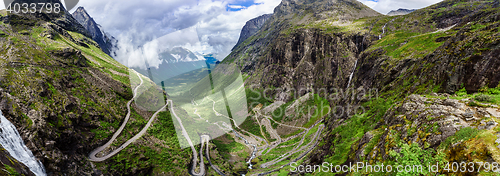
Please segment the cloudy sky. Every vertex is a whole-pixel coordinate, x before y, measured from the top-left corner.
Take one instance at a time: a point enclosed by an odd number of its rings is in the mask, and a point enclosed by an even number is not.
[[[155,54],[163,49],[174,46],[182,46],[194,52],[203,53],[218,53],[217,59],[221,60],[230,53],[230,49],[236,44],[241,28],[245,25],[246,21],[264,14],[272,13],[281,0],[147,0],[146,2],[137,0],[80,0],[77,6],[83,6],[97,23],[101,25],[103,30],[116,37],[120,42],[121,50],[117,59],[123,63],[127,60],[142,57],[151,60],[157,60]],[[358,0],[361,2],[383,14],[395,9],[404,8],[410,9],[426,7],[442,0]],[[4,8],[3,3],[0,8]]]

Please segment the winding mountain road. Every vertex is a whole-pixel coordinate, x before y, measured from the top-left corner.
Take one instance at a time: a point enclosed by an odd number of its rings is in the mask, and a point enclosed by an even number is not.
[[[213,170],[219,174],[219,175],[224,176],[226,175],[221,171],[214,165],[212,163],[210,159],[209,150],[209,146],[210,136],[206,135],[202,135],[200,136],[201,138],[201,150],[203,150],[203,146],[204,146],[206,142],[206,157],[209,163]]]
[[[106,144],[100,147],[99,147],[90,153],[89,160],[95,162],[101,162],[106,160],[115,155],[132,143],[134,142],[141,137],[146,133],[148,129],[154,121],[156,117],[161,111],[165,111],[166,107],[166,105],[167,107],[169,103],[167,100],[167,104],[153,114],[153,115],[149,120],[145,127],[136,135],[132,138],[127,141],[118,148],[105,156],[101,157],[96,157],[96,155],[100,152],[104,150],[112,144],[113,142],[121,133],[125,127],[129,119],[130,119],[131,111],[130,107],[132,102],[133,102],[137,95],[137,91],[139,88],[144,82],[139,73],[136,73],[139,78],[142,82],[135,88],[134,92],[134,96],[127,104],[127,106],[128,112],[124,121],[120,127]]]
[[[324,126],[325,125],[321,124],[315,134],[310,143],[306,145],[301,147],[300,146],[302,145],[307,134],[303,136],[303,137],[300,142],[300,144],[290,151],[284,154],[280,157],[266,163],[262,164],[261,163],[261,168],[266,168],[270,166],[274,165],[288,158],[292,155],[299,152],[304,150],[307,149],[308,146],[312,146],[309,148],[311,148],[308,152],[317,145],[318,137],[321,133],[324,128]]]
[[[181,132],[184,137],[187,141],[191,148],[193,153],[193,158],[192,163],[193,163],[192,167],[190,171],[190,174],[194,176],[201,176],[205,175],[205,164],[204,166],[202,151],[200,151],[200,156],[201,160],[200,164],[200,168],[198,172],[196,172],[196,169],[198,161],[198,154],[191,139],[190,138],[183,124],[181,119],[179,117],[175,112],[173,108],[174,107],[173,104],[172,100],[167,100],[168,103],[166,104],[170,104],[170,110],[171,114],[175,117],[179,124],[181,128]],[[203,137],[201,142],[203,143],[203,142]],[[203,144],[202,143],[202,148],[203,146]]]
[[[134,101],[137,96],[137,92],[139,88],[143,85],[144,82],[140,75],[136,71],[136,73],[140,80],[140,84],[134,89],[134,97],[127,103],[127,107],[128,111],[124,121],[120,127],[114,134],[110,140],[107,143],[91,152],[89,158],[90,161],[99,162],[105,161],[107,159],[115,155],[111,153],[103,157],[96,157],[96,155],[100,152],[104,150],[112,144],[113,142],[123,130],[125,127],[131,115],[131,111],[130,107],[132,102]],[[121,146],[115,154],[122,150],[122,149],[126,147],[122,146]]]

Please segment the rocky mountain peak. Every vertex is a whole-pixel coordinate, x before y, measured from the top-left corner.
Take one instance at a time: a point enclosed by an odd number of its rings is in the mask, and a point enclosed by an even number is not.
[[[341,19],[353,19],[370,16],[374,16],[379,15],[379,13],[370,8],[356,0],[283,0],[279,6],[275,8],[274,13],[278,16],[287,16],[296,14],[299,15],[305,15],[311,13],[318,19],[324,19],[328,18],[337,17]]]
[[[246,24],[242,29],[239,40],[233,49],[235,48],[249,38],[259,31],[265,23],[266,21],[272,17],[272,14],[265,14],[263,15],[253,19],[249,20]]]
[[[387,15],[390,16],[392,16],[405,15],[413,12],[417,9],[405,9],[399,8],[401,9],[395,10],[390,11]]]
[[[85,8],[81,6],[79,7],[78,7],[76,11],[73,14],[74,17],[78,20],[92,19],[85,9]]]

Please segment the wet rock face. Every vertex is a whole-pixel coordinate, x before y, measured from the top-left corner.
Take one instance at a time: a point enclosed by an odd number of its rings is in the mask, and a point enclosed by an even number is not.
[[[29,168],[22,163],[13,158],[8,152],[9,151],[5,150],[0,144],[0,175],[13,175],[12,171],[16,172],[19,174],[29,176],[35,176],[34,173],[31,172]],[[9,168],[9,167],[14,169],[15,170],[6,169]]]
[[[290,86],[284,89],[292,88],[297,90],[304,89],[311,87],[325,88],[338,87],[345,87],[350,73],[345,71],[343,72],[338,68],[344,68],[347,70],[354,67],[356,57],[344,57],[339,53],[350,53],[345,55],[355,56],[359,52],[355,37],[362,38],[362,36],[356,36],[352,37],[344,36],[337,36],[323,35],[319,30],[303,30],[292,34],[288,39],[286,36],[279,37],[275,45],[273,44],[270,50],[270,55],[262,62],[257,65],[258,68],[264,68],[264,72],[260,80],[263,85],[271,85],[275,87],[280,87],[281,83],[286,83]]]

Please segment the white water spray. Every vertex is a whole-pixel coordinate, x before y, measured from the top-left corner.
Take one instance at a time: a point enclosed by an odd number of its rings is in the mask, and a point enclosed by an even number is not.
[[[46,176],[45,170],[41,162],[36,159],[32,153],[25,145],[15,126],[8,120],[4,117],[0,110],[0,145],[8,151],[11,156],[28,167],[35,175],[40,176]]]
[[[383,26],[382,30],[383,30],[382,34],[379,35],[379,40],[382,39],[382,35],[385,34],[385,29],[388,23],[387,23]]]
[[[253,147],[253,151],[250,158],[247,162],[248,165],[249,163],[249,169],[253,169],[253,166],[251,162],[255,157],[256,159],[256,154],[258,150],[256,145],[252,144],[249,143],[248,140],[247,140],[240,135],[233,129],[232,131],[234,132],[235,136],[236,136],[242,139],[243,141],[244,139],[245,144],[249,145]]]
[[[379,35],[379,40],[382,39],[382,35],[386,34],[385,33],[385,28],[388,26],[386,25],[394,21],[396,18],[393,19],[387,23],[385,24],[384,25],[382,29],[383,30],[382,34]]]
[[[351,86],[350,85],[351,81],[353,77],[353,75],[355,71],[357,66],[358,60],[356,60],[355,65],[352,72],[351,72],[348,83],[346,90],[347,89]]]

